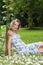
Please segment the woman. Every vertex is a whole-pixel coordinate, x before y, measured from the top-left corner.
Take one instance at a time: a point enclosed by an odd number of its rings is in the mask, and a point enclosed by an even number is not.
[[[18,31],[20,27],[20,21],[17,19],[16,19],[12,21],[11,24],[11,29],[13,30],[9,30],[8,33],[8,47],[7,45],[8,51],[8,55],[11,55],[11,45],[13,45],[16,49],[19,54],[32,54],[43,53],[43,42],[37,42],[30,44],[26,45],[20,38],[20,34],[19,36]]]

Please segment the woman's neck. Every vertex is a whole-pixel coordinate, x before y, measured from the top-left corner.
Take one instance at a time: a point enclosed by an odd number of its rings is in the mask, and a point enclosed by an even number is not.
[[[17,31],[14,31],[12,32],[17,34]]]

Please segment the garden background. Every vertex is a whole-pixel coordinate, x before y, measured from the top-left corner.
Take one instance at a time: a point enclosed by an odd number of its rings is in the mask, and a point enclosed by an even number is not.
[[[31,55],[33,54],[25,55],[21,55],[17,54],[16,50],[14,49],[16,48],[12,49],[12,55],[8,57],[6,54],[6,46],[7,42],[6,37],[7,39],[7,33],[8,29],[10,29],[9,25],[10,27],[10,22],[16,18],[18,18],[21,22],[21,27],[19,31],[18,31],[20,35],[22,40],[27,44],[33,43],[34,42],[43,41],[43,0],[24,0],[26,1],[22,0],[0,0],[0,65],[37,65],[35,64],[39,65],[43,65],[43,54],[37,54],[33,55],[35,54]]]

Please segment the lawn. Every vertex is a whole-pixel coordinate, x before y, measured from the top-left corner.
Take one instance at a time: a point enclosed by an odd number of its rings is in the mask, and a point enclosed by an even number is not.
[[[19,30],[19,35],[20,33],[21,38],[25,43],[29,43],[36,42],[43,41],[43,30],[28,30],[23,28]]]
[[[18,54],[14,48],[12,50],[12,55],[8,57],[9,56],[5,56],[6,46],[6,42],[5,44],[6,39],[4,38],[2,39],[0,39],[0,65],[43,65],[43,54],[32,54],[34,55],[30,54],[26,55],[21,54],[23,55]],[[34,42],[43,41],[43,30],[29,30],[22,28],[17,32],[20,34],[22,40],[27,44],[33,43]],[[6,28],[5,27],[1,27],[2,29],[0,35],[1,36],[5,37],[5,32]]]

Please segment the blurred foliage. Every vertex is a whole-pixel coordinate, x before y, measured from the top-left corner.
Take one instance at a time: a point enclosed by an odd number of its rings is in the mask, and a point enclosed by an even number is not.
[[[22,26],[25,27],[35,27],[33,26],[38,27],[40,26],[41,28],[43,25],[43,0],[24,0],[26,1],[22,0],[0,0],[0,14],[1,12],[0,17],[0,24],[5,24],[10,22],[14,19],[16,18],[20,19],[21,23]]]

